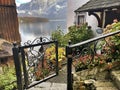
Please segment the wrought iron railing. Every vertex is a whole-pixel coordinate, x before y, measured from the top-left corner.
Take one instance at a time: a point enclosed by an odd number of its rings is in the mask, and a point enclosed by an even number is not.
[[[67,64],[67,90],[73,90],[73,84],[72,86],[73,81],[72,76],[72,64],[74,63],[78,64],[78,60],[81,64],[80,66],[84,66],[78,69],[82,69],[80,70],[84,69],[87,69],[89,65],[93,64],[94,62],[94,66],[93,67],[99,63],[100,62],[99,58],[105,59],[105,61],[106,63],[112,61],[110,60],[115,60],[119,58],[120,57],[116,57],[117,54],[120,54],[120,47],[119,49],[120,43],[116,44],[116,42],[120,42],[118,41],[120,39],[120,35],[117,35],[120,33],[120,29],[119,31],[117,31],[107,34],[102,35],[98,37],[93,38],[79,43],[75,44],[72,45],[70,41],[68,46],[66,46],[66,50]],[[118,40],[113,40],[113,38],[117,38]],[[112,49],[116,47],[113,46],[117,46],[116,49]],[[108,56],[111,55],[112,55],[112,57]],[[101,56],[102,54],[102,58]],[[96,59],[97,57],[97,61]]]
[[[37,38],[33,41],[29,41],[25,42],[23,46],[19,46],[16,44],[14,44],[13,51],[14,60],[16,72],[17,80],[17,84],[18,90],[23,90],[34,86],[55,76],[58,75],[58,42],[56,41],[49,40],[48,38],[44,37],[39,37],[41,38]],[[49,47],[53,46],[54,46],[54,51],[55,55],[54,64],[50,59],[49,61],[46,57],[46,51]]]

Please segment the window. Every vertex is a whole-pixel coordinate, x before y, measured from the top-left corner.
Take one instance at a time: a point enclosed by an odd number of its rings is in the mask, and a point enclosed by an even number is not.
[[[83,24],[85,21],[85,16],[83,15],[79,15],[78,18],[78,25]]]

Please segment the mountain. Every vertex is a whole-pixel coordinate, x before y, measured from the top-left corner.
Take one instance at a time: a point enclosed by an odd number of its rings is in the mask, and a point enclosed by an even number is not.
[[[22,4],[18,7],[17,6],[18,16],[21,17],[41,17],[51,19],[66,19],[67,5],[67,0],[32,0],[32,1],[28,3]]]

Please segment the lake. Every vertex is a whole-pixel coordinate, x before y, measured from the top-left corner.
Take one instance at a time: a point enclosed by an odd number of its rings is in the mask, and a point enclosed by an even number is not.
[[[32,41],[33,40],[38,37],[43,36],[50,38],[51,35],[53,31],[57,30],[57,29],[59,25],[61,29],[65,34],[67,31],[66,26],[67,28],[66,24],[66,20],[50,20],[47,22],[20,22],[19,25],[19,30],[21,37],[21,42],[22,40],[21,44],[22,44],[27,41],[30,40]]]

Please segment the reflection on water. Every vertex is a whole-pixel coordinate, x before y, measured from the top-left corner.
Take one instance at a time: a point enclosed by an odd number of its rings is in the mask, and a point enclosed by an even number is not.
[[[56,30],[59,25],[60,27],[63,31],[65,34],[66,32],[66,21],[61,21],[63,20],[59,21],[55,21],[43,22],[37,22],[33,23],[29,22],[25,23],[26,22],[20,22],[19,25],[19,29],[21,37],[22,42],[20,43],[22,44],[28,40],[32,40],[31,41],[35,39],[37,37],[44,36],[49,38],[52,32]]]

